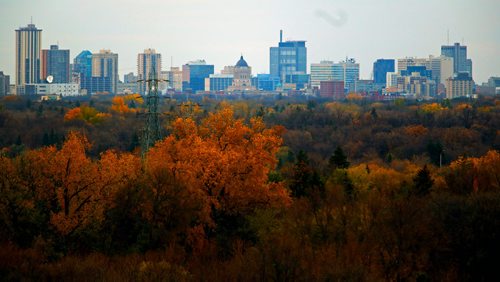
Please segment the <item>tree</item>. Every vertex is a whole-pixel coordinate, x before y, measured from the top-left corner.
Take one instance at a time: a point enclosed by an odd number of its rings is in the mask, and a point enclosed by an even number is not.
[[[425,166],[417,172],[416,176],[413,179],[414,188],[415,190],[415,194],[418,196],[424,196],[428,194],[434,183],[434,180],[433,180],[427,167],[427,165],[423,165]]]
[[[333,168],[335,169],[336,168],[344,169],[348,168],[350,164],[347,160],[347,158],[342,149],[339,145],[334,152],[334,154],[330,157],[329,161],[329,165]]]

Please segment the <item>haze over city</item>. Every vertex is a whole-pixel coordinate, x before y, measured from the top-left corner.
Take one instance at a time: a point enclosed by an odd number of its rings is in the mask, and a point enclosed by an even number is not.
[[[173,57],[173,66],[179,66],[194,59],[204,59],[210,64],[214,64],[216,72],[228,65],[234,65],[241,54],[253,69],[253,73],[269,73],[269,47],[275,46],[279,40],[279,29],[284,30],[284,39],[307,40],[308,65],[326,59],[338,62],[348,56],[356,59],[360,66],[360,78],[371,78],[373,62],[379,58],[425,57],[440,54],[440,45],[447,45],[447,31],[449,31],[449,43],[459,42],[468,46],[468,56],[473,62],[473,77],[477,84],[486,81],[489,77],[500,75],[500,2],[491,0],[469,1],[371,1],[367,0],[351,1],[263,1],[206,1],[198,0],[176,1],[133,1],[129,0],[119,1],[72,1],[54,0],[48,1],[2,0],[0,15],[0,69],[11,75],[15,73],[15,49],[14,30],[33,21],[43,31],[42,48],[58,43],[61,48],[71,50],[71,60],[83,50],[97,52],[101,49],[109,49],[119,55],[119,75],[137,71],[137,54],[148,48],[154,48],[163,56],[163,69],[169,68]]]

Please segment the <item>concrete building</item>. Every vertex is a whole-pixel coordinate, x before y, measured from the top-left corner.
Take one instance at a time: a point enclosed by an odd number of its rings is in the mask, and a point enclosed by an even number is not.
[[[0,72],[0,96],[10,95],[10,76],[6,75],[1,71]]]
[[[283,84],[287,75],[296,74],[307,74],[307,49],[305,45],[305,41],[287,41],[283,42],[283,32],[280,30],[280,41],[277,47],[270,47],[270,75],[273,77],[278,77]]]
[[[467,46],[460,45],[460,43],[454,43],[454,45],[445,45],[441,46],[441,55],[448,57],[453,58],[453,68],[454,74],[461,73],[468,73],[472,79],[472,61],[467,58]]]
[[[28,24],[28,27],[21,27],[15,31],[16,35],[16,82],[15,80],[17,96],[24,94],[24,86],[27,84],[32,84],[40,82],[40,72],[41,68],[40,55],[42,40],[42,30],[36,28],[35,24]]]
[[[154,75],[158,78],[160,77],[161,69],[161,54],[156,53],[155,49],[145,49],[143,53],[138,54],[137,59],[137,66],[138,80],[148,80],[152,78],[152,73],[154,70]],[[147,82],[139,82],[139,93],[144,95],[147,91]]]
[[[461,97],[471,97],[473,94],[473,90],[474,82],[470,76],[466,73],[459,73],[446,80],[446,98],[451,99]]]
[[[92,94],[96,93],[103,94],[117,94],[117,84],[119,80],[118,71],[118,54],[113,53],[109,50],[100,50],[100,52],[92,55],[92,79],[91,84],[92,90]]]
[[[43,49],[41,55],[41,73],[40,77],[41,81],[45,81],[49,75],[53,77],[53,83],[70,83],[71,74],[70,71],[70,50],[66,50],[60,49],[58,45],[51,45],[49,49]]]
[[[129,73],[124,75],[124,78],[123,82],[126,83],[137,83],[138,78],[133,72],[129,72]]]
[[[251,68],[244,59],[242,55],[239,60],[234,67],[234,71],[232,85],[228,87],[228,91],[246,91],[255,90],[256,88],[252,85],[252,81]]]
[[[179,67],[171,67],[169,71],[167,71],[168,77],[168,89],[171,89],[177,91],[182,91],[182,88],[183,74]]]
[[[72,96],[77,96],[81,94],[79,85],[75,83],[39,83],[37,84],[26,84],[25,90],[27,95],[56,95],[65,97]]]
[[[321,81],[320,84],[320,96],[326,98],[331,98],[336,100],[340,100],[344,98],[345,98],[344,86],[344,82],[342,81]]]
[[[402,58],[397,60],[397,70],[400,72],[408,69],[408,67],[415,66],[425,66],[428,70],[432,71],[431,78],[438,84],[444,84],[447,78],[453,76],[453,58],[448,57],[444,56],[435,57],[431,55],[427,58],[416,58],[410,57]]]

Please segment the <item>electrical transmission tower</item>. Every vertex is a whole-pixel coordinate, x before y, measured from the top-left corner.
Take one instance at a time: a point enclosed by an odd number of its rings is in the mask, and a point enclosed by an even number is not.
[[[169,81],[158,79],[154,64],[152,65],[150,73],[148,79],[144,80],[139,80],[147,83],[148,91],[146,95],[146,109],[145,114],[146,120],[141,139],[141,144],[142,156],[144,157],[148,150],[153,147],[156,142],[161,139],[161,127],[159,117],[159,104],[158,85],[160,81]]]

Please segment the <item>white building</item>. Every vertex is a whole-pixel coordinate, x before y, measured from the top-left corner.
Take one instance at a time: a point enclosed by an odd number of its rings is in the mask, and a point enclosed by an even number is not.
[[[64,97],[70,96],[74,96],[83,95],[80,91],[80,85],[76,83],[58,83],[52,84],[45,83],[41,84],[26,84],[25,91],[27,95],[61,95]]]

